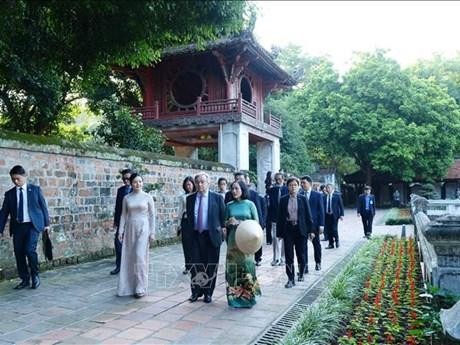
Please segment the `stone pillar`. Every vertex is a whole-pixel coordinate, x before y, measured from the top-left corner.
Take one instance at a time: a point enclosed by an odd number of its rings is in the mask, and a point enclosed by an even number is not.
[[[238,170],[249,170],[249,134],[245,124],[230,122],[221,125],[219,130],[218,147],[218,152],[219,162],[229,164],[233,166]]]
[[[449,215],[445,215],[429,223],[423,232],[423,234],[431,246],[436,256],[436,265],[432,269],[432,283],[436,286],[451,293],[460,295],[460,216]]]
[[[275,138],[273,141],[272,155],[273,165],[273,170],[271,171],[277,172],[279,171],[281,167],[280,156],[280,143],[279,138]]]
[[[256,143],[257,155],[257,180],[258,192],[261,194],[265,194],[265,178],[268,171],[272,171],[272,177],[274,172],[273,157],[273,143],[268,141],[265,141]]]
[[[174,147],[175,155],[179,157],[181,157],[193,159],[198,159],[198,148],[191,146],[176,146],[178,147]]]

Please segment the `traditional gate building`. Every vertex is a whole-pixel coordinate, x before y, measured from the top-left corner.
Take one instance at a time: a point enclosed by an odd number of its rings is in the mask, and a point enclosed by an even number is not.
[[[143,92],[143,107],[134,110],[142,115],[145,125],[161,129],[167,140],[167,144],[173,147],[177,156],[198,158],[197,149],[203,146],[218,146],[218,162],[232,164],[237,170],[249,170],[249,144],[255,144],[257,149],[257,163],[258,185],[261,192],[264,188],[263,180],[267,171],[278,171],[280,167],[280,139],[282,135],[280,119],[264,109],[264,100],[271,91],[291,87],[296,82],[275,63],[269,53],[257,43],[251,34],[246,33],[236,37],[221,39],[207,44],[201,48],[194,44],[169,49],[164,51],[161,62],[156,65],[123,71],[137,80]]]

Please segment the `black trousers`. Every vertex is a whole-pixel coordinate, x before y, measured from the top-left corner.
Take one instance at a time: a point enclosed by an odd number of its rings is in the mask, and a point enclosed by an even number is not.
[[[286,230],[284,239],[285,253],[285,261],[286,273],[289,280],[293,281],[295,276],[294,259],[294,248],[298,262],[298,266],[299,272],[305,272],[306,262],[306,254],[304,254],[307,242],[307,238],[301,235],[300,231],[298,226],[293,226],[288,224]]]
[[[119,241],[119,232],[117,228],[114,239],[114,244],[116,259],[116,269],[120,269],[121,260],[122,252],[122,242]]]
[[[321,259],[322,257],[320,240],[319,227],[317,227],[314,231],[315,236],[312,242],[314,254],[314,257],[315,263],[321,263]],[[304,254],[305,258],[305,268],[304,273],[308,273],[308,238],[305,242]],[[298,264],[300,267],[300,262],[298,259]]]
[[[192,269],[191,268],[191,264],[193,260],[192,255],[193,248],[194,242],[194,236],[195,230],[190,230],[192,229],[188,228],[187,223],[185,219],[184,218],[181,222],[181,239],[184,256],[185,268],[188,270]]]
[[[255,255],[255,261],[258,262],[262,260],[262,247],[255,253],[254,257]]]
[[[335,240],[336,244],[339,240],[338,231],[338,218],[335,218],[333,214],[327,214],[326,212],[325,217],[325,232],[326,232],[330,247],[331,246],[333,246]]]
[[[36,250],[38,239],[40,234],[33,226],[31,222],[27,223],[18,224],[14,229],[13,234],[13,239],[14,251],[17,267],[19,277],[23,280],[29,281],[30,277],[37,277],[39,272],[38,261],[38,256]],[[30,274],[28,273],[30,268]]]
[[[272,244],[272,222],[267,219],[266,224],[266,240],[267,244]]]
[[[191,284],[191,290],[193,294],[201,295],[202,294],[212,296],[215,287],[219,262],[220,246],[216,247],[213,244],[210,239],[208,231],[203,231],[201,234],[197,231],[193,231],[191,236],[192,240]]]
[[[364,235],[368,234],[372,234],[372,226],[374,214],[373,216],[372,212],[365,211],[362,215],[361,213],[362,224],[363,222]]]

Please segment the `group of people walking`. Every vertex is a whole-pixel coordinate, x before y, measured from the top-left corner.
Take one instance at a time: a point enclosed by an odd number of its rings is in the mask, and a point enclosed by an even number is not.
[[[182,185],[184,192],[179,198],[178,227],[177,234],[181,236],[185,264],[183,274],[190,274],[191,295],[190,302],[195,302],[202,297],[205,303],[211,303],[216,283],[221,245],[226,240],[227,248],[225,270],[226,287],[228,304],[236,308],[251,308],[256,302],[256,296],[262,294],[255,269],[262,262],[262,247],[254,254],[243,253],[238,247],[235,236],[239,224],[246,220],[255,220],[266,232],[266,242],[273,247],[272,266],[284,265],[287,277],[286,288],[291,288],[296,284],[295,255],[298,269],[296,281],[303,281],[308,271],[308,240],[313,243],[315,270],[321,270],[321,250],[320,237],[322,233],[329,243],[326,249],[340,248],[338,222],[344,217],[344,208],[340,193],[335,192],[331,184],[326,185],[323,191],[314,190],[312,180],[309,176],[289,177],[285,183],[283,173],[275,173],[273,184],[269,175],[266,180],[266,194],[263,198],[251,187],[249,176],[242,172],[237,172],[227,191],[228,182],[224,177],[218,180],[216,193],[210,190],[210,176],[203,172],[185,178]],[[142,298],[148,290],[149,244],[155,237],[155,207],[153,197],[143,191],[143,177],[128,169],[121,171],[123,184],[117,191],[114,216],[114,244],[116,253],[115,268],[110,273],[119,275],[117,292],[118,296],[131,296]],[[49,230],[49,217],[46,202],[39,187],[28,183],[23,166],[14,166],[9,173],[15,187],[6,192],[0,212],[0,236],[9,217],[18,272],[21,282],[14,288],[21,289],[30,286],[35,289],[40,285],[36,247],[40,232]],[[372,223],[375,212],[375,198],[370,192],[370,187],[366,187],[358,200],[358,215],[362,218],[365,237],[370,238],[372,233]]]

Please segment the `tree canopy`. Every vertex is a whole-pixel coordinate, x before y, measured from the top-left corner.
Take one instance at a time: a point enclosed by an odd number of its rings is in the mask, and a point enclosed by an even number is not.
[[[323,64],[312,70],[307,84],[296,92],[296,101],[294,106],[301,119],[305,131],[303,137],[310,149],[323,151],[327,155],[351,157],[366,175],[369,185],[375,172],[387,172],[400,179],[408,181],[418,178],[423,179],[432,179],[441,178],[445,173],[459,147],[458,132],[460,128],[460,112],[457,102],[433,78],[423,79],[402,70],[397,62],[387,57],[384,51],[378,50],[374,53],[356,54],[352,68],[340,80],[339,75],[334,72],[331,65]]]
[[[163,49],[169,46],[194,42],[200,44],[207,40],[239,31],[251,23],[251,8],[245,1],[205,1],[138,0],[134,1],[84,0],[77,1],[69,0],[4,0],[0,14],[0,112],[4,126],[14,130],[38,134],[51,134],[58,128],[58,123],[66,120],[68,104],[93,86],[107,80],[111,67],[117,65],[138,66],[157,62]]]

